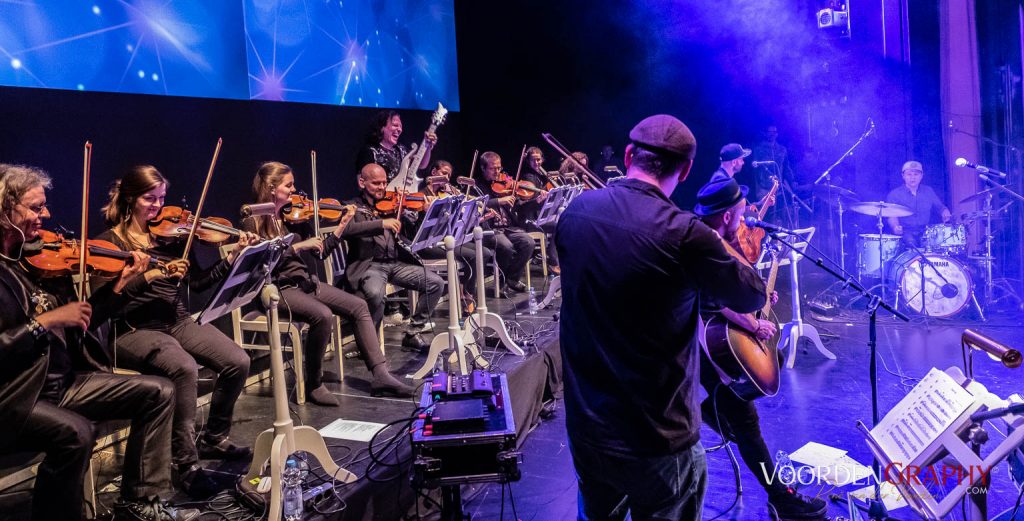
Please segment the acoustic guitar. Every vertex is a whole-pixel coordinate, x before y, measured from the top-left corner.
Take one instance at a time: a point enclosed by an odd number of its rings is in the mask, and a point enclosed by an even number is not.
[[[751,263],[757,262],[761,252],[761,245],[766,235],[765,229],[757,228],[751,228],[741,221],[740,227],[737,231],[737,237],[739,245],[744,257]],[[772,201],[780,185],[780,180],[775,176],[771,177],[773,184],[765,199],[767,201]],[[760,209],[756,209],[752,214],[759,220],[763,220],[767,210],[773,203],[766,202]],[[755,208],[751,205],[751,209]]]
[[[777,350],[778,334],[766,341],[758,339],[754,334],[730,322],[719,313],[706,324],[705,334],[708,353],[712,362],[732,381],[726,385],[739,397],[747,401],[766,396],[774,396],[780,388],[780,370]],[[771,251],[772,260],[766,286],[769,297],[764,307],[753,315],[759,319],[766,319],[778,324],[771,309],[771,297],[777,278],[779,264],[777,252]]]

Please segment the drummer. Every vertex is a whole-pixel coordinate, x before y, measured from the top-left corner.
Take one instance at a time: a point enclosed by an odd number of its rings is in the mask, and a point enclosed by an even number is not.
[[[916,246],[920,244],[920,240],[926,226],[933,223],[933,213],[939,213],[943,223],[949,222],[952,213],[940,200],[932,188],[922,184],[923,174],[923,167],[920,162],[911,160],[904,163],[902,170],[903,186],[898,187],[890,192],[887,197],[887,202],[898,204],[906,207],[914,213],[905,217],[889,217],[888,222],[891,229],[894,234],[903,236],[906,241]]]

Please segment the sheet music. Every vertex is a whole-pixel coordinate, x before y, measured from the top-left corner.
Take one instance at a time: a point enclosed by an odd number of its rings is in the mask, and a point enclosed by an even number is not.
[[[929,372],[871,431],[872,436],[877,440],[880,446],[893,462],[908,464],[915,458],[941,433],[950,427],[956,418],[969,408],[974,400],[973,396],[943,371],[933,368]]]

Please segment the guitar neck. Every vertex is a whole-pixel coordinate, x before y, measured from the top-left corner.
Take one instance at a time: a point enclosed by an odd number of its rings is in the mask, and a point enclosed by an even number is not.
[[[777,180],[773,182],[773,185],[765,199],[770,199],[774,197],[780,185],[779,181]],[[762,207],[758,209],[758,219],[762,221],[767,210],[771,205],[767,203],[762,205]]]

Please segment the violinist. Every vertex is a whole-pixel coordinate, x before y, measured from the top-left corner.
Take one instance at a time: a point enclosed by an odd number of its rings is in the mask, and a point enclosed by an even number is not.
[[[405,246],[399,235],[404,224],[398,217],[385,217],[376,209],[376,203],[384,198],[387,184],[387,175],[383,167],[371,162],[361,169],[357,178],[360,195],[346,203],[355,205],[357,213],[341,234],[348,241],[347,264],[344,281],[340,280],[336,283],[346,283],[348,287],[366,300],[375,325],[379,327],[383,318],[387,283],[420,292],[420,298],[402,341],[403,348],[426,352],[430,345],[420,334],[430,329],[429,318],[440,299],[444,288],[444,281],[435,273],[424,268],[421,263]]]
[[[248,374],[250,358],[237,344],[212,325],[199,325],[190,318],[187,300],[189,290],[202,291],[211,288],[228,273],[237,251],[206,270],[199,269],[192,259],[170,261],[166,270],[150,269],[144,273],[144,283],[125,291],[128,300],[114,320],[114,352],[119,365],[147,374],[167,377],[174,384],[175,404],[171,445],[172,471],[176,485],[191,496],[199,498],[210,494],[213,480],[198,464],[198,459],[243,459],[251,457],[251,449],[234,444],[228,439],[234,407]],[[161,214],[169,182],[154,166],[135,166],[110,189],[108,202],[103,210],[109,229],[98,237],[128,251],[140,251],[179,260],[184,249],[183,240],[164,242],[150,231],[150,221]],[[196,408],[199,363],[217,372],[205,431],[197,436],[195,430]],[[238,243],[240,248],[259,241],[254,234],[241,231]]]
[[[478,185],[485,195],[489,195],[488,207],[495,210],[499,216],[490,222],[490,227],[495,233],[485,239],[485,245],[494,250],[500,270],[505,274],[506,288],[520,293],[526,291],[528,287],[520,280],[534,251],[534,241],[526,231],[515,225],[516,219],[514,210],[517,200],[516,195],[496,192],[493,185],[497,181],[504,179],[510,181],[512,177],[502,171],[501,156],[491,150],[480,154],[480,176]]]
[[[272,274],[284,304],[282,309],[294,319],[308,324],[310,328],[304,348],[306,367],[306,392],[311,402],[325,406],[339,406],[338,401],[323,383],[322,360],[331,337],[335,314],[353,323],[355,340],[360,353],[372,375],[371,394],[376,395],[386,393],[402,397],[412,396],[414,389],[398,380],[390,373],[386,359],[380,349],[377,331],[366,302],[362,298],[319,281],[302,255],[311,254],[322,260],[338,248],[342,234],[355,214],[355,207],[350,205],[345,208],[335,231],[323,238],[314,236],[313,229],[308,223],[287,225],[277,216],[296,191],[293,172],[289,166],[278,162],[268,162],[261,165],[253,180],[252,193],[256,203],[274,202],[276,211],[272,214],[246,218],[241,225],[243,229],[254,232],[264,239],[280,237],[290,231],[305,238],[287,249]]]
[[[546,195],[546,191],[531,201],[521,203],[517,211],[517,215],[519,219],[519,226],[526,231],[538,231],[546,233],[548,237],[547,258],[548,267],[554,274],[559,274],[558,259],[553,237],[554,223],[551,223],[543,228],[535,224]],[[548,173],[543,167],[544,157],[543,152],[537,147],[529,147],[526,152],[526,163],[520,178],[528,181],[539,187],[552,186],[551,179],[557,177]]]
[[[368,164],[375,163],[384,168],[388,183],[399,174],[402,160],[409,152],[409,147],[399,143],[399,138],[403,132],[402,120],[396,110],[383,110],[376,114],[368,132],[367,141],[357,157],[356,167],[358,171]],[[436,142],[438,137],[432,133],[426,133],[425,137],[428,148],[422,162],[416,170],[426,169],[430,163],[431,150]]]
[[[44,219],[49,218],[45,190],[52,185],[49,176],[37,168],[0,164],[0,355],[0,452],[36,451],[46,453],[36,476],[32,520],[82,519],[83,507],[83,484],[97,437],[94,422],[118,419],[132,420],[124,462],[120,501],[115,506],[115,515],[143,519],[174,519],[179,512],[170,512],[157,495],[169,492],[170,482],[167,447],[170,441],[173,387],[166,379],[154,376],[131,376],[111,374],[107,360],[91,356],[104,353],[92,334],[83,334],[83,329],[104,321],[106,312],[117,307],[122,289],[136,285],[148,258],[144,253],[133,254],[133,263],[123,269],[116,283],[98,288],[87,301],[66,303],[41,288],[37,281],[22,265],[26,242],[36,240]]]
[[[476,250],[474,242],[470,241],[459,246],[455,251],[456,259],[464,264],[465,269],[461,270],[459,275],[462,292],[463,312],[469,314],[475,311],[476,303],[473,293],[476,287]],[[424,193],[429,197],[440,197],[446,195],[461,195],[461,191],[452,184],[453,174],[453,166],[446,160],[435,160],[431,167],[427,182],[424,186]],[[446,253],[442,247],[432,247],[419,251],[420,256],[424,258],[437,259],[445,258]],[[491,263],[494,253],[490,248],[484,247],[483,250],[485,266]]]

